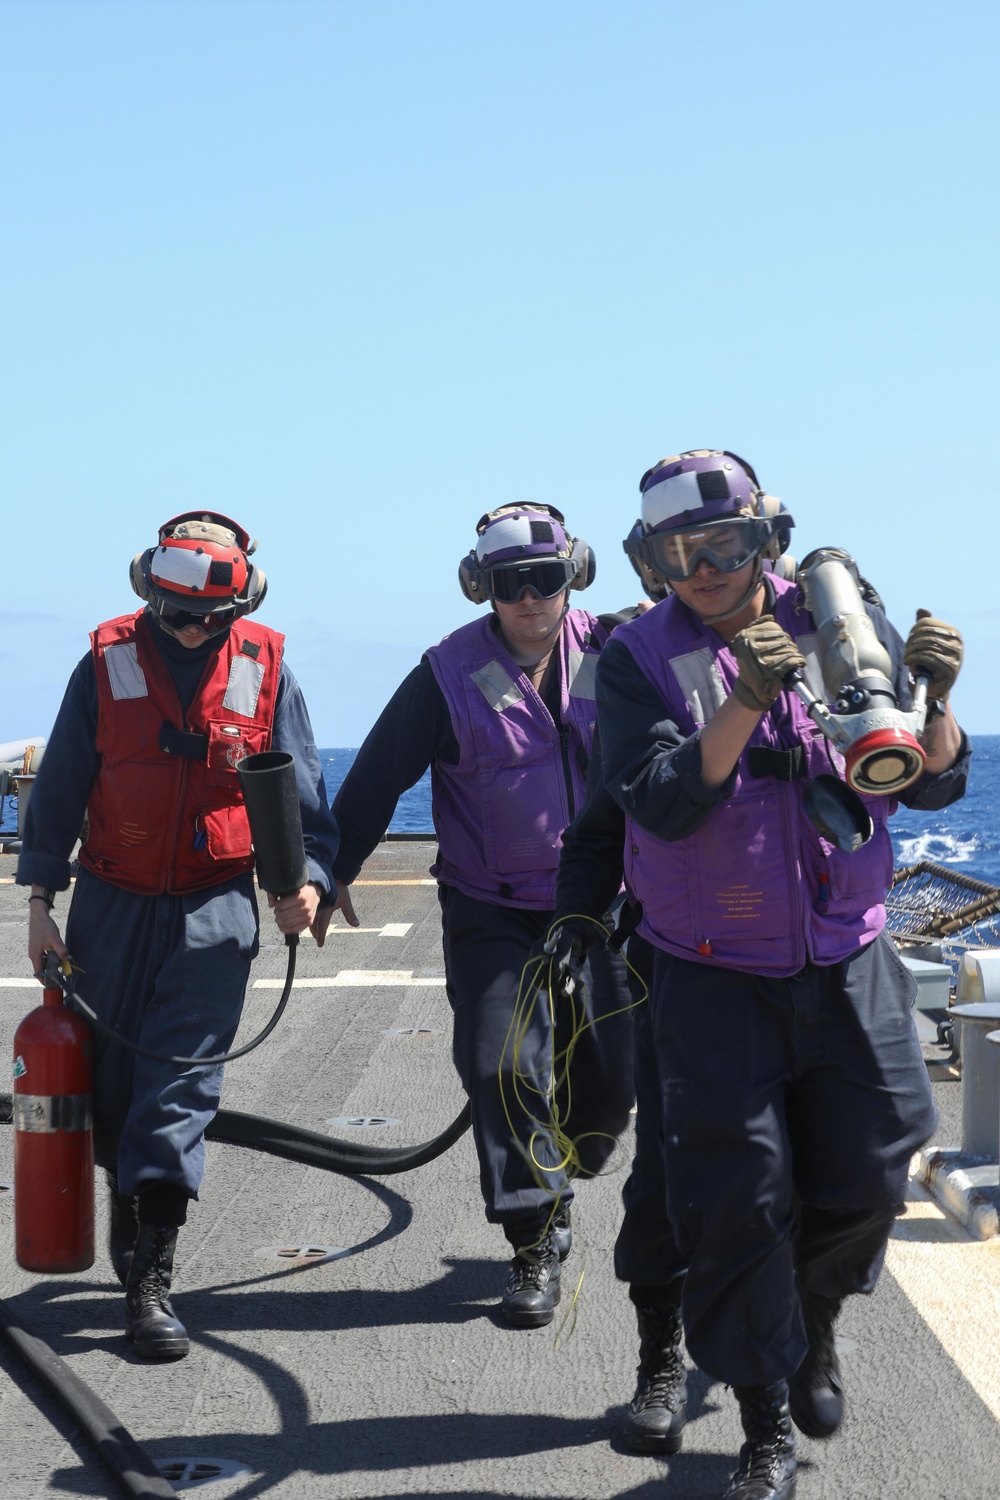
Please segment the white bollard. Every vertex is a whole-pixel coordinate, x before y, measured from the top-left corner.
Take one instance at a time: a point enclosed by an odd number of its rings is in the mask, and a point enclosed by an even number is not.
[[[1000,1053],[986,1042],[988,1034],[1000,1028],[1000,1001],[956,1006],[950,1014],[961,1028],[960,1047],[962,1070],[962,1154],[1000,1161]]]

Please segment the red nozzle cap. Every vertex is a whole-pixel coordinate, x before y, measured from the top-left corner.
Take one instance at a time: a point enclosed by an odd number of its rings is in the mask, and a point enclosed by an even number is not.
[[[906,731],[899,728],[884,728],[864,735],[851,746],[845,757],[845,773],[848,784],[856,791],[870,795],[894,795],[916,781],[925,772],[926,754],[916,739]]]

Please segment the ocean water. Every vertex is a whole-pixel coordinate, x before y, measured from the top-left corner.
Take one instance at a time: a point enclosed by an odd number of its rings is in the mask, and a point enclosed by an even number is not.
[[[906,866],[922,860],[929,860],[1000,887],[1000,736],[971,736],[973,755],[968,788],[962,800],[938,813],[916,813],[901,805],[890,823],[897,865]]]
[[[973,762],[966,798],[940,813],[915,813],[902,806],[890,823],[897,865],[908,865],[927,859],[1000,887],[1000,736],[972,736]],[[430,779],[429,772],[401,798],[389,828],[393,832],[419,833],[432,831],[430,804]],[[321,749],[321,761],[327,790],[331,801],[353,762],[356,749]],[[17,799],[7,798],[3,808],[2,831],[13,834],[17,823]]]
[[[428,770],[418,783],[401,797],[388,830],[395,833],[432,833],[430,770]],[[331,803],[352,764],[357,753],[357,749],[320,749],[320,755],[324,778]]]

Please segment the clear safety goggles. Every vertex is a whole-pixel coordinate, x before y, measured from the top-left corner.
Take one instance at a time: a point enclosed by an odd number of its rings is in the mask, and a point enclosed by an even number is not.
[[[752,560],[766,543],[769,535],[768,524],[752,518],[738,518],[681,532],[651,533],[642,539],[642,552],[649,565],[666,578],[673,581],[682,581],[693,577],[703,559],[713,568],[722,573],[738,570]]]
[[[501,603],[513,603],[519,601],[529,589],[544,601],[557,596],[569,587],[577,572],[577,563],[571,559],[545,559],[545,560],[483,570],[484,588],[489,598]]]
[[[149,602],[163,624],[172,631],[182,631],[186,628],[196,626],[208,635],[213,635],[229,628],[236,618],[236,606],[228,606],[213,612],[199,613],[177,607],[158,596],[153,596]]]

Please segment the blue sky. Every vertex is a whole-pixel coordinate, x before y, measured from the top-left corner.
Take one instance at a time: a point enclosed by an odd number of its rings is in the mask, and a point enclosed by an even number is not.
[[[744,454],[797,517],[795,552],[830,543],[853,550],[903,632],[922,605],[963,628],[969,660],[954,701],[971,732],[1000,733],[994,657],[999,626],[990,437],[997,407],[996,3],[669,3],[526,0],[3,0],[0,4],[0,468],[5,526],[0,740],[46,732],[91,625],[134,606],[127,566],[165,518],[197,504],[231,513],[256,535],[271,588],[260,618],[283,630],[322,745],[356,745],[421,649],[475,614],[458,590],[457,569],[482,511],[508,500],[553,500],[598,555],[598,581],[580,603],[608,610],[638,597],[620,542],[637,514],[639,475],[658,458],[687,446],[725,446]]]

